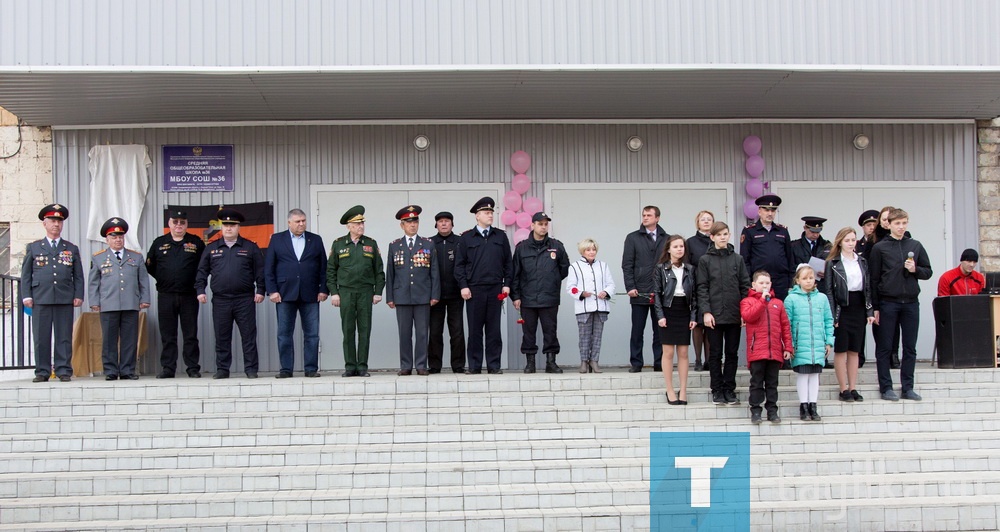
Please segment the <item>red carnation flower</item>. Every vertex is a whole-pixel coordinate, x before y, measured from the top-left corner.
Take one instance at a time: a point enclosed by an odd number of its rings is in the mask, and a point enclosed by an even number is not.
[[[502,292],[497,295],[497,299],[500,301],[502,301],[506,299],[507,298],[507,294]]]
[[[574,287],[573,287],[571,291],[572,294],[575,295],[579,293],[579,292],[578,288]]]
[[[524,319],[519,318],[516,322],[518,324],[524,324]]]

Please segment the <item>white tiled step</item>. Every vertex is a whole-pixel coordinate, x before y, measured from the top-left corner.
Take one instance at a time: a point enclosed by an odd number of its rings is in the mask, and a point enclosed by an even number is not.
[[[756,529],[798,532],[821,530],[911,530],[915,531],[934,530],[997,530],[1000,504],[1000,495],[983,495],[974,497],[962,496],[915,496],[896,498],[860,497],[849,500],[814,497],[805,504],[801,501],[784,499],[751,503],[751,527]]]

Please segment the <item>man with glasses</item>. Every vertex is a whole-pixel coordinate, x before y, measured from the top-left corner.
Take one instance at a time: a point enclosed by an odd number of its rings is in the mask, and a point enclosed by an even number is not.
[[[106,380],[136,380],[136,355],[139,332],[139,310],[150,307],[150,297],[147,274],[141,252],[124,249],[124,236],[129,229],[126,220],[116,217],[105,221],[99,233],[104,237],[109,247],[93,255],[88,281],[90,307],[93,312],[99,312],[102,332],[102,352],[103,370]]]
[[[759,197],[755,202],[758,207],[758,221],[748,225],[743,229],[740,240],[740,254],[743,258],[749,272],[763,270],[768,272],[772,281],[772,288],[777,298],[783,300],[787,295],[795,267],[791,245],[791,238],[786,227],[774,221],[777,210],[782,201],[780,197],[771,194]]]
[[[202,239],[188,232],[188,215],[185,211],[171,210],[168,215],[169,233],[156,238],[151,244],[146,260],[147,273],[156,280],[158,324],[162,345],[160,361],[161,369],[157,379],[174,378],[178,360],[178,346],[177,337],[179,321],[183,339],[183,357],[188,377],[200,379],[200,351],[197,333],[199,305],[195,285],[198,266],[205,247]]]

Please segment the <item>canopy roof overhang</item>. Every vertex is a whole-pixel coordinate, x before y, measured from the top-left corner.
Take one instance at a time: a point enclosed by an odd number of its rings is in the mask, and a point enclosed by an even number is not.
[[[881,68],[729,68],[709,65],[701,67],[600,66],[535,68],[375,68],[232,68],[176,69],[157,67],[111,68],[0,68],[0,105],[32,125],[75,126],[272,121],[601,120],[832,119],[915,120],[992,118],[1000,115],[1000,69]]]

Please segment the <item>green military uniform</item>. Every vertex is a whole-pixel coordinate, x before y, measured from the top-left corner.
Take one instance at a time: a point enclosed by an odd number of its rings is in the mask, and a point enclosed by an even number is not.
[[[357,375],[367,373],[372,319],[373,296],[382,294],[385,284],[385,273],[379,248],[375,240],[363,234],[355,244],[349,234],[333,241],[327,269],[327,283],[331,296],[339,295],[343,336],[343,348],[346,372]],[[342,225],[352,221],[363,221],[364,208],[359,206],[348,211],[341,220]]]

